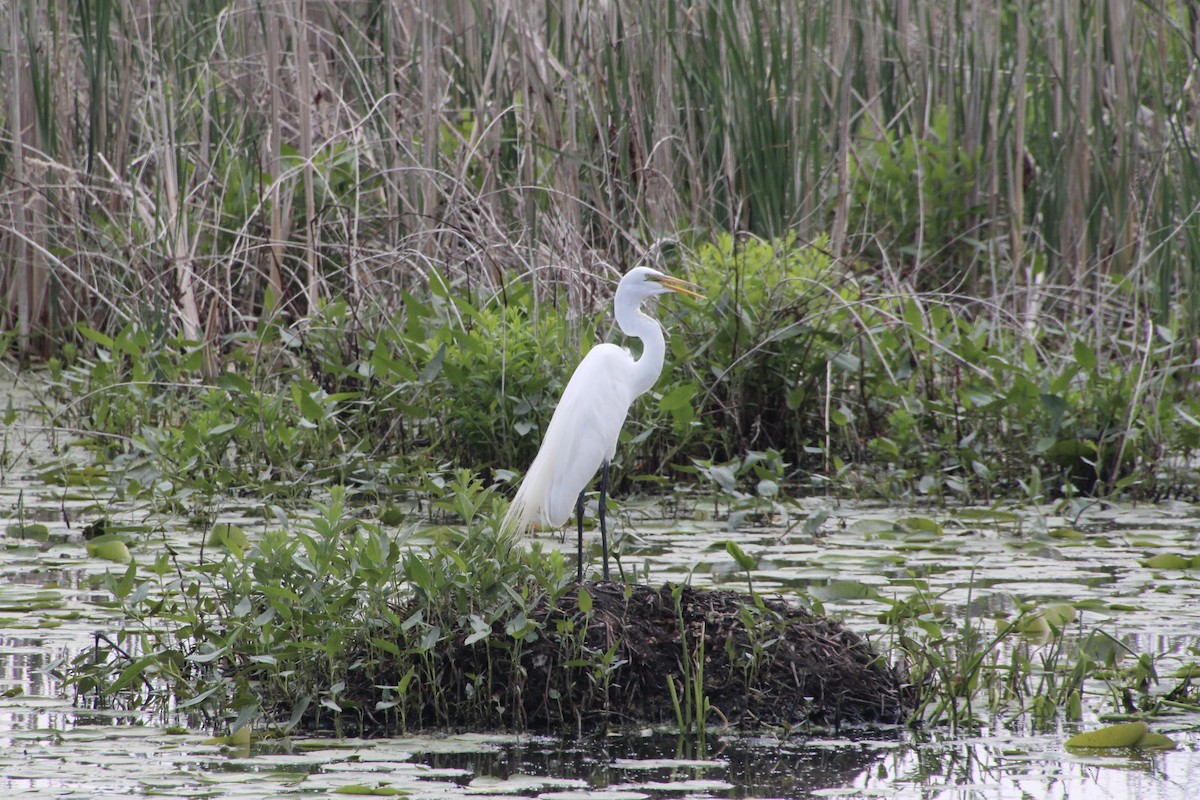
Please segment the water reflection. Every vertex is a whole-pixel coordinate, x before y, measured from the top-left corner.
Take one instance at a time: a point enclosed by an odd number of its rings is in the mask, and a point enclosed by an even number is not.
[[[880,761],[887,748],[897,746],[903,735],[893,731],[890,741],[867,738],[809,742],[768,737],[735,736],[715,737],[703,748],[693,740],[659,732],[636,732],[597,740],[566,741],[550,738],[533,739],[486,753],[417,753],[415,761],[439,769],[459,769],[471,775],[508,779],[517,776],[544,776],[567,779],[583,777],[587,785],[595,789],[640,790],[659,787],[705,787],[705,794],[724,797],[800,797],[815,790],[861,783]]]

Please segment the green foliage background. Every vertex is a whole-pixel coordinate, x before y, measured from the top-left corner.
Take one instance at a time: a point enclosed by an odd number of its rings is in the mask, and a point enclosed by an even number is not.
[[[327,482],[412,485],[409,475],[461,465],[501,480],[527,464],[565,378],[588,346],[615,337],[606,314],[615,280],[632,265],[650,262],[703,284],[709,303],[664,302],[673,368],[634,413],[621,454],[622,475],[663,475],[775,452],[796,476],[862,493],[1044,494],[1120,487],[1152,494],[1193,483],[1187,464],[1196,435],[1189,341],[1197,332],[1200,180],[1196,167],[1195,12],[1188,4],[1107,4],[922,0],[900,6],[845,0],[475,4],[471,1],[323,4],[104,0],[72,6],[12,2],[2,16],[11,68],[0,73],[0,282],[4,351],[50,363],[61,415],[104,434],[103,450],[137,492],[159,480],[287,493]]]

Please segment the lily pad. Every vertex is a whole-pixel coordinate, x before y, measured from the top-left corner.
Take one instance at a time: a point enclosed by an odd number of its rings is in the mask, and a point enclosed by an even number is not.
[[[339,787],[332,790],[332,793],[337,794],[368,796],[396,796],[410,793],[398,788],[383,786],[369,787],[362,784],[352,784]]]
[[[126,564],[131,561],[131,554],[125,542],[115,535],[105,535],[94,539],[85,543],[89,557],[111,561],[117,563]]]
[[[811,595],[823,601],[859,599],[878,599],[878,592],[874,587],[861,582],[845,580],[834,580],[823,586],[813,586],[808,590]]]
[[[1066,741],[1065,746],[1069,748],[1105,749],[1128,748],[1162,750],[1173,749],[1176,743],[1167,736],[1149,731],[1146,723],[1140,720],[1121,724],[1112,725],[1092,731],[1077,734]]]
[[[1200,665],[1195,662],[1189,662],[1175,671],[1173,677],[1184,679],[1193,679],[1200,678]]]
[[[898,529],[907,533],[923,533],[941,537],[943,534],[943,529],[941,525],[934,520],[924,517],[907,517],[896,520],[895,527]]]
[[[49,538],[49,530],[48,526],[42,523],[28,523],[24,524],[11,524],[7,526],[7,535],[12,538],[22,539],[36,541],[47,541]]]
[[[245,550],[249,545],[247,534],[240,526],[227,523],[220,523],[214,526],[207,540],[207,544]]]
[[[1080,531],[1074,529],[1060,528],[1056,528],[1048,531],[1048,536],[1055,539],[1066,540],[1082,540],[1086,538],[1086,534]]]
[[[1169,570],[1181,570],[1188,569],[1193,566],[1192,559],[1175,553],[1161,553],[1141,561],[1141,564],[1152,569]]]
[[[1135,721],[1126,723],[1107,726],[1099,729],[1078,734],[1069,738],[1065,743],[1065,747],[1084,748],[1109,748],[1132,747],[1149,731],[1145,721]]]

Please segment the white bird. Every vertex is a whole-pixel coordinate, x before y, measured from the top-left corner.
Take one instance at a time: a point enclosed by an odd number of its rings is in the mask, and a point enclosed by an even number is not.
[[[592,348],[573,373],[554,412],[538,452],[504,518],[501,529],[523,535],[532,524],[557,528],[566,524],[573,508],[578,518],[578,580],[583,579],[583,524],[584,492],[598,469],[602,469],[599,510],[604,580],[609,580],[608,551],[605,511],[609,465],[615,452],[619,434],[633,400],[653,387],[662,370],[665,353],[664,332],[657,320],[640,311],[643,300],[672,291],[702,298],[693,288],[700,288],[647,267],[637,267],[625,275],[619,283],[614,300],[615,319],[624,334],[642,340],[642,356],[635,360],[628,349],[606,342]]]

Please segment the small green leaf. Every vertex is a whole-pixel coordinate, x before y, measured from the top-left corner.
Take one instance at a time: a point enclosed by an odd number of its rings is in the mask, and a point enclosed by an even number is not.
[[[230,372],[226,372],[216,377],[216,382],[219,387],[231,394],[253,395],[253,387],[249,380],[238,374]]]
[[[114,340],[110,337],[84,325],[80,325],[77,329],[81,335],[106,349],[111,350],[115,348]]]
[[[589,614],[593,607],[593,599],[586,589],[579,587],[577,595],[577,605],[581,613],[585,614]]]
[[[736,561],[740,569],[747,572],[754,570],[757,566],[757,560],[742,550],[738,544],[731,540],[725,542],[726,552]]]
[[[1076,339],[1073,344],[1073,352],[1076,362],[1087,372],[1092,372],[1095,370],[1097,363],[1095,352],[1081,339]]]
[[[1078,721],[1082,719],[1082,705],[1080,692],[1076,689],[1071,692],[1068,698],[1066,710],[1066,716],[1068,720],[1074,721]]]
[[[1135,746],[1139,749],[1146,750],[1169,750],[1176,748],[1176,742],[1165,735],[1153,732],[1148,732],[1138,740]]]
[[[1077,530],[1064,528],[1056,528],[1048,531],[1049,537],[1057,539],[1068,540],[1081,540],[1086,538],[1085,534]]]
[[[659,402],[660,408],[665,411],[669,412],[673,412],[689,404],[696,391],[696,384],[688,383],[683,383],[676,386],[663,395]]]
[[[443,343],[438,346],[437,351],[428,363],[421,370],[419,377],[420,383],[428,383],[435,379],[440,372],[444,363],[446,354],[445,344]]]
[[[756,489],[758,496],[765,498],[770,498],[776,496],[779,491],[779,484],[773,480],[767,479],[763,479],[757,484]]]

